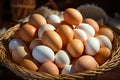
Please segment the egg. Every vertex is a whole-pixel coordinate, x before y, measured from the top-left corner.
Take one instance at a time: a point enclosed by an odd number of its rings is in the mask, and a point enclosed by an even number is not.
[[[38,36],[40,39],[44,31],[49,30],[55,30],[55,27],[53,25],[49,24],[45,24],[41,26],[38,30]]]
[[[29,49],[27,49],[23,46],[17,46],[12,52],[12,59],[15,63],[19,64],[22,60],[23,58],[27,57],[31,57],[31,55],[28,50]]]
[[[94,56],[95,60],[101,65],[104,63],[110,58],[111,54],[111,50],[110,49],[106,47],[101,47],[103,48],[100,48],[99,52]]]
[[[94,28],[95,32],[98,32],[99,30],[99,26],[97,22],[93,19],[91,18],[85,18],[84,20],[83,18],[83,23],[86,23],[90,25]]]
[[[68,23],[73,25],[77,25],[82,22],[83,18],[81,13],[76,9],[72,8],[68,8],[64,10],[63,14],[64,20]]]
[[[22,59],[22,61],[20,62],[20,66],[21,66],[29,70],[36,71],[39,69],[40,65],[39,63],[32,58],[26,58]]]
[[[75,71],[77,72],[81,72],[89,70],[93,70],[99,67],[99,64],[97,62],[92,56],[88,55],[84,55],[80,57],[79,58],[76,62],[75,65]]]
[[[61,21],[60,17],[58,15],[54,14],[50,14],[47,18],[48,19],[46,19],[48,24],[53,24],[51,25],[57,26]]]
[[[112,44],[109,38],[104,35],[98,35],[96,38],[99,40],[101,48],[102,47],[108,47],[111,51],[112,47]]]
[[[74,39],[79,39],[84,42],[85,41],[87,40],[87,35],[84,30],[78,29],[73,29],[74,35]]]
[[[74,39],[68,43],[67,46],[67,50],[70,54],[72,57],[77,58],[75,57],[80,57],[82,54],[84,50],[84,46],[82,41],[78,39]]]
[[[85,53],[92,56],[94,55],[99,51],[100,47],[100,43],[98,39],[94,37],[89,37],[84,44],[85,46]]]
[[[37,29],[33,26],[28,23],[26,23],[22,25],[19,30],[19,35],[22,40],[28,43],[29,43],[38,35],[36,33]]]
[[[34,39],[33,39],[29,45],[29,47],[32,51],[36,46],[42,45],[41,39],[40,38],[36,38]]]
[[[44,72],[48,73],[52,75],[59,75],[59,70],[57,66],[53,63],[49,61],[44,63],[43,63],[39,69],[38,71],[40,72]]]
[[[90,25],[86,23],[79,23],[81,24],[77,25],[76,29],[81,29],[85,31],[88,37],[91,37],[95,35],[95,31],[93,27]]]
[[[26,43],[20,39],[18,38],[14,38],[9,41],[9,46],[8,44],[9,48],[10,52],[11,52],[18,46],[22,46],[27,47]]]
[[[45,20],[45,16],[44,18],[41,14],[33,13],[35,14],[30,15],[30,17],[28,21],[28,23],[32,25],[38,29],[38,28],[47,23],[46,18]]]
[[[54,52],[56,52],[62,48],[62,40],[58,33],[52,30],[48,30],[44,32],[41,38],[43,45],[49,46]]]
[[[48,47],[44,45],[42,45],[35,47],[32,51],[32,55],[35,60],[41,63],[45,63],[45,62],[49,61],[53,62],[55,58],[55,55],[51,48]]]
[[[114,36],[113,32],[110,28],[102,27],[104,28],[100,28],[99,30],[96,34],[96,36],[100,35],[104,35],[108,37],[112,43],[112,40],[113,42]]]
[[[63,45],[65,45],[73,39],[73,34],[74,36],[73,31],[68,25],[60,25],[59,27],[58,25],[56,32],[59,34],[62,39]]]
[[[55,64],[60,68],[64,68],[66,66],[64,65],[69,65],[70,63],[70,58],[67,52],[63,50],[59,50],[56,54],[55,60]]]
[[[75,69],[73,65],[67,65],[62,69],[61,74],[71,74],[75,72]]]

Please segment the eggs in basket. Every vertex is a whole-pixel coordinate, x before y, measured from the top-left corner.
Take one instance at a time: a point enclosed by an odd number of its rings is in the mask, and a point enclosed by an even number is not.
[[[12,60],[17,64],[29,70],[35,71],[38,72],[45,72],[53,75],[68,74],[83,72],[89,70],[93,70],[97,68],[108,60],[111,56],[112,52],[111,53],[112,47],[112,42],[114,37],[113,33],[111,29],[107,27],[101,27],[96,21],[91,18],[86,18],[84,19],[82,15],[77,9],[72,8],[68,8],[63,11],[63,13],[62,18],[55,14],[51,14],[47,17],[43,17],[41,14],[37,14],[35,13],[31,15],[28,22],[21,24],[21,27],[15,33],[14,37],[10,40],[9,45],[9,49],[12,56]]]

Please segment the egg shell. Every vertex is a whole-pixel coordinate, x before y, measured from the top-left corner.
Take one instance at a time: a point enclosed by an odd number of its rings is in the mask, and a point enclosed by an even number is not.
[[[17,46],[12,52],[12,59],[15,63],[19,64],[22,60],[23,58],[27,57],[31,57],[31,55],[28,50],[29,49],[27,49],[23,46]]]
[[[28,23],[26,23],[22,25],[19,30],[19,35],[22,40],[28,43],[30,43],[36,36],[37,38],[37,33],[36,35],[37,29],[36,28]]]
[[[93,70],[99,67],[99,64],[97,62],[92,56],[88,55],[84,55],[80,57],[76,62],[75,67],[75,71],[77,72],[81,72],[89,70]]]
[[[67,44],[67,49],[72,57],[77,58],[75,57],[80,57],[82,54],[84,50],[84,46],[82,41],[78,39],[74,39]]]
[[[41,15],[36,13],[35,13],[31,15],[30,16],[30,17],[28,21],[28,23],[29,23],[38,29],[38,28],[47,23],[46,19]]]
[[[39,69],[39,72],[44,72],[48,73],[52,75],[59,75],[59,70],[57,66],[53,63],[49,61],[44,63],[43,63]]]
[[[112,40],[113,42],[114,36],[113,32],[110,28],[102,27],[104,28],[100,28],[99,30],[96,34],[96,36],[100,35],[104,35],[108,37],[112,43]]]
[[[79,39],[84,42],[85,41],[87,40],[87,35],[85,31],[80,29],[73,29],[74,35],[74,39]]]
[[[83,18],[83,23],[86,23],[90,25],[94,28],[95,32],[98,32],[99,30],[99,26],[97,22],[93,19],[91,18],[85,18],[84,20]]]
[[[53,24],[51,25],[57,26],[61,21],[60,17],[58,15],[54,14],[50,14],[47,18],[48,19],[46,19],[48,24]]]
[[[62,69],[61,74],[70,74],[75,73],[75,69],[73,65],[67,65]]]
[[[70,60],[69,56],[67,52],[63,50],[59,50],[56,54],[55,60],[55,64],[60,68],[64,68],[65,65],[69,65],[70,64]]]
[[[95,31],[93,27],[90,25],[86,23],[81,23],[75,28],[77,29],[81,29],[85,31],[89,38],[90,37],[91,37],[95,35]]]
[[[11,52],[18,46],[22,46],[27,47],[26,43],[20,39],[18,38],[14,38],[9,41],[9,46],[8,44],[9,48],[10,52]]]
[[[39,69],[40,65],[40,63],[31,58],[26,58],[22,59],[22,61],[20,62],[20,66],[21,66],[29,70],[36,71]]]
[[[43,45],[41,45],[36,47],[35,47],[32,52],[32,55],[35,60],[41,63],[45,63],[45,62],[49,61],[53,62],[55,58],[55,55],[51,48],[48,47]]]
[[[63,45],[65,45],[73,39],[73,34],[74,36],[73,30],[69,27],[71,26],[65,25],[61,25],[57,27],[56,31],[60,36],[62,39]]]
[[[73,25],[77,25],[82,22],[83,18],[81,13],[76,9],[72,8],[68,8],[64,10],[63,14],[64,20],[68,23]]]
[[[32,51],[36,46],[42,45],[41,39],[40,38],[36,38],[32,40],[29,45],[29,47]]]
[[[45,30],[41,38],[43,45],[49,46],[54,52],[56,52],[62,48],[62,40],[58,33],[52,30],[47,30],[46,32]]]
[[[98,39],[100,43],[100,47],[108,47],[111,51],[112,49],[112,44],[109,38],[104,35],[98,35],[96,38]]]
[[[92,56],[94,55],[99,51],[100,47],[100,43],[98,39],[94,37],[89,37],[84,44],[85,44],[85,53]]]
[[[49,30],[55,30],[55,27],[53,25],[49,24],[45,24],[41,26],[38,30],[38,36],[40,39],[44,31]]]
[[[110,58],[111,54],[111,50],[110,49],[106,47],[101,47],[103,48],[100,48],[99,52],[94,56],[95,60],[101,65],[104,63]]]

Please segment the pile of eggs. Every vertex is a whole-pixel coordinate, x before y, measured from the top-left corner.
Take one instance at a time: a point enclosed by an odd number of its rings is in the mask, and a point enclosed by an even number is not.
[[[104,27],[100,27],[96,21],[90,18],[87,18],[83,19],[83,17],[81,13],[77,10],[73,8],[68,8],[63,11],[63,15],[61,19],[58,15],[52,14],[46,17],[41,16],[43,15],[37,14],[35,13],[30,16],[29,21],[21,25],[21,26],[16,32],[14,36],[9,42],[9,48],[12,58],[12,59],[15,63],[28,69],[33,71],[42,72],[46,72],[53,75],[66,74],[81,72],[88,70],[92,70],[97,68],[104,63],[110,58],[112,51],[112,43],[114,36],[112,30],[108,28]]]

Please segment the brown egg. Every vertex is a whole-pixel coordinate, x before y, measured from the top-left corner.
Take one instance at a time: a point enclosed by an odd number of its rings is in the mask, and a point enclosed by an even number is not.
[[[83,23],[86,23],[92,26],[95,30],[95,32],[98,32],[99,30],[99,25],[98,24],[94,19],[90,18],[85,18],[84,20],[83,18]]]
[[[98,32],[97,31],[96,36],[100,35],[104,35],[108,37],[110,40],[111,41],[113,41],[114,36],[113,31],[109,28],[107,28],[103,27],[105,28],[100,28]]]
[[[65,9],[65,11],[63,13],[64,20],[68,23],[73,25],[77,25],[82,22],[83,18],[81,13],[76,9],[72,8],[69,8]]]
[[[15,63],[19,64],[23,58],[27,57],[31,57],[31,55],[28,50],[29,49],[27,49],[23,46],[17,46],[12,52],[12,59]]]
[[[40,38],[36,38],[32,40],[29,46],[29,47],[32,51],[36,46],[43,44],[42,43]]]
[[[106,62],[107,59],[110,58],[111,53],[110,49],[106,47],[101,47],[103,48],[100,48],[99,52],[94,56],[95,60],[101,65],[105,62]]]
[[[84,50],[84,46],[82,41],[78,39],[74,39],[67,44],[67,49],[72,57],[77,58],[75,57],[80,57],[82,54]]]
[[[76,72],[79,72],[88,70],[92,70],[96,69],[99,65],[97,62],[92,56],[88,55],[84,55],[82,56],[77,60],[75,64],[75,68]]]
[[[62,40],[58,33],[52,30],[48,30],[44,31],[44,32],[41,38],[43,44],[49,46],[52,50],[56,52],[57,51],[61,49],[62,47]]]
[[[63,45],[65,45],[73,39],[73,30],[69,27],[71,26],[65,25],[61,25],[57,27],[57,30],[56,30],[61,37],[63,42]]]
[[[59,70],[57,66],[53,63],[49,61],[47,62],[42,64],[40,68],[39,67],[39,72],[44,72],[48,73],[52,75],[59,75]]]
[[[28,43],[32,41],[37,35],[36,33],[37,29],[33,26],[28,23],[25,23],[27,24],[23,24],[20,28],[19,31],[19,35],[22,40]]]
[[[42,15],[34,13],[34,14],[31,15],[28,22],[29,23],[35,27],[38,28],[43,25],[47,23],[46,20]]]
[[[29,70],[36,71],[37,71],[40,66],[40,63],[39,63],[33,59],[31,58],[26,58],[22,59],[22,61],[20,62],[20,66],[22,66],[27,69]]]

